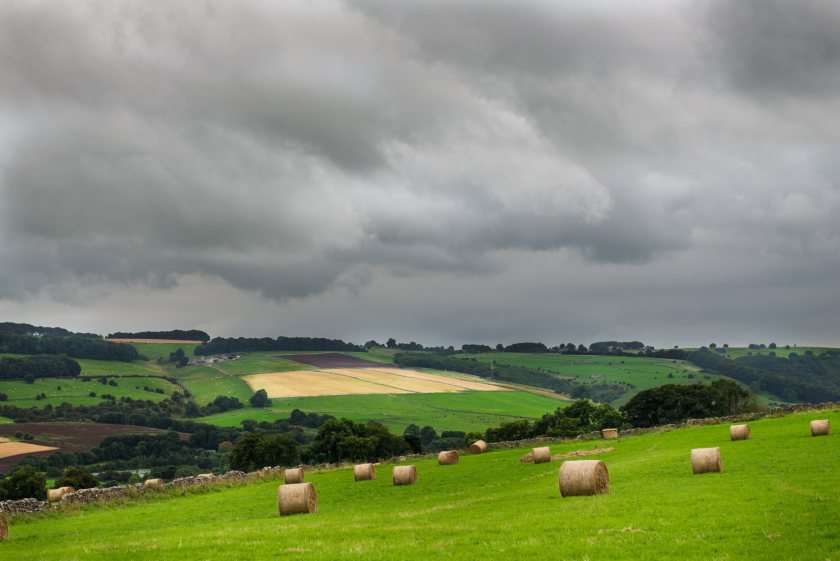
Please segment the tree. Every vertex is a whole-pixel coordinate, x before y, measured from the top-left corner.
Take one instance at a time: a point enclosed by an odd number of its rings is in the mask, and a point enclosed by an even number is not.
[[[377,348],[382,346],[375,340],[370,340],[364,344],[365,349]]]
[[[772,342],[769,344],[769,348],[772,349],[776,349],[777,347],[776,343]]]
[[[265,435],[256,433],[252,433],[237,441],[230,453],[230,465],[232,469],[244,471],[253,471],[263,467],[281,465],[294,465],[300,462],[300,446],[291,435],[284,433],[277,433]]]
[[[420,437],[421,443],[425,446],[430,442],[438,437],[437,433],[433,427],[427,425],[422,428],[420,432]]]
[[[267,393],[265,389],[259,389],[249,398],[249,402],[252,406],[260,408],[266,407],[271,405],[271,401],[268,397]]]
[[[99,486],[98,480],[94,477],[89,469],[82,467],[69,467],[64,470],[62,477],[56,480],[55,488],[70,486],[77,490],[82,489],[94,488]]]
[[[396,340],[393,338],[389,338],[386,343],[386,347],[390,349],[396,348],[397,344]]]
[[[5,481],[1,482],[4,493],[9,500],[17,500],[27,498],[34,498],[40,500],[47,500],[46,479],[43,473],[30,466],[25,466],[15,470],[11,474]]]

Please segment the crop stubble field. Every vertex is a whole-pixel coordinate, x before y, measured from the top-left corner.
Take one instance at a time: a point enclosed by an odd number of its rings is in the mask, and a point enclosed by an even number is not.
[[[424,559],[534,559],[643,561],[669,559],[705,561],[716,559],[785,560],[834,559],[840,551],[840,487],[835,467],[839,436],[813,438],[808,435],[809,418],[829,418],[833,424],[840,422],[840,412],[800,414],[751,422],[752,440],[730,442],[727,425],[704,426],[625,437],[610,444],[616,450],[588,458],[604,460],[610,472],[610,495],[561,498],[556,487],[560,461],[537,465],[517,463],[525,448],[463,456],[459,465],[438,466],[434,458],[416,460],[418,485],[392,487],[389,464],[378,465],[376,480],[354,483],[351,468],[306,475],[317,489],[319,504],[315,514],[279,518],[275,507],[278,480],[164,500],[147,500],[124,506],[90,507],[76,512],[12,521],[9,541],[0,545],[3,556],[18,561],[41,559],[237,560],[246,555],[249,559],[363,560]],[[690,448],[720,446],[725,472],[692,476],[689,460]],[[552,443],[554,454],[603,447],[602,441]]]

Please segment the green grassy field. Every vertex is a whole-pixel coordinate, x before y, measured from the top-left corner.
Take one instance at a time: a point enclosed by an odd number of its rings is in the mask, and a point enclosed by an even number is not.
[[[277,358],[278,352],[255,352],[251,353],[243,353],[238,359],[221,363],[217,366],[232,374],[241,375],[311,369],[312,367],[288,360]]]
[[[127,397],[158,402],[171,395],[178,388],[160,377],[121,377],[115,379],[118,385],[112,386],[100,383],[96,380],[85,382],[80,379],[54,378],[36,379],[32,385],[21,381],[0,380],[0,392],[10,396],[2,404],[21,408],[36,407],[43,407],[48,404],[57,406],[64,402],[76,405],[95,405],[102,402],[101,394],[109,394],[118,398]],[[165,393],[161,394],[144,390],[144,387],[163,389]],[[36,396],[42,393],[46,394],[46,399],[37,400]],[[95,392],[97,397],[89,397],[90,392]]]
[[[245,404],[254,393],[242,379],[222,372],[216,368],[208,366],[187,368],[174,371],[177,379],[195,398],[198,405],[206,405],[218,396],[236,397]]]
[[[77,361],[82,369],[81,376],[120,376],[124,375],[137,376],[166,376],[166,370],[163,365],[160,365],[154,362],[138,361],[131,362],[109,361],[104,361],[88,359],[73,359]]]
[[[360,422],[375,420],[401,434],[409,424],[429,425],[438,430],[482,431],[491,426],[497,426],[503,421],[521,418],[537,418],[560,407],[566,406],[569,402],[524,392],[506,391],[502,392],[476,392],[382,395],[349,395],[289,398],[273,398],[270,411],[251,408],[231,411],[198,419],[222,426],[237,426],[242,420],[249,419],[260,421],[287,418],[292,410],[314,411]]]
[[[479,361],[489,363],[492,359],[498,364],[508,364],[553,372],[565,377],[574,377],[587,383],[610,382],[625,382],[635,385],[634,389],[627,392],[611,404],[617,407],[624,404],[634,395],[640,391],[665,384],[688,384],[700,382],[707,382],[718,377],[714,375],[701,374],[698,366],[685,361],[639,357],[615,357],[595,355],[575,355],[492,352],[479,354],[457,355],[462,358],[474,358]]]
[[[775,351],[776,356],[780,358],[788,358],[790,353],[794,352],[801,356],[810,350],[815,356],[832,349],[825,347],[795,347],[791,346],[790,349],[785,349],[784,344],[774,349],[750,349],[746,347],[730,347],[725,349],[726,353],[721,355],[733,359],[739,358],[750,354],[754,355],[762,355],[766,356]],[[696,349],[686,349],[689,350],[698,350]]]
[[[418,485],[393,487],[390,480],[391,465],[378,465],[376,480],[355,483],[350,468],[306,475],[318,492],[318,513],[279,518],[275,501],[278,480],[172,498],[150,499],[127,505],[95,506],[75,512],[12,520],[9,541],[0,544],[3,559],[28,560],[184,560],[295,559],[318,560],[537,559],[634,561],[783,560],[835,560],[840,549],[840,484],[835,466],[840,436],[813,438],[808,435],[808,419],[823,416],[840,423],[839,412],[821,412],[751,422],[751,441],[729,442],[727,425],[705,426],[627,437],[609,443],[616,450],[596,456],[608,465],[611,486],[609,495],[561,498],[556,487],[560,461],[537,465],[516,462],[526,449],[494,451],[478,456],[463,456],[458,465],[438,466],[434,459],[416,460]],[[725,472],[692,476],[689,460],[690,448],[720,446]],[[551,445],[553,454],[605,446],[602,440]]]
[[[132,343],[131,345],[136,348],[141,355],[145,356],[151,361],[157,361],[160,357],[168,361],[170,353],[177,351],[181,347],[188,357],[192,358],[194,349],[199,345],[193,344],[181,344],[159,343]]]

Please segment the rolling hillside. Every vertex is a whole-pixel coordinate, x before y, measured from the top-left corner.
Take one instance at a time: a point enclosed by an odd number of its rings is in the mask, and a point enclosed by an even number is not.
[[[354,482],[351,468],[306,474],[318,491],[318,513],[279,518],[275,496],[279,480],[164,499],[147,499],[125,505],[94,506],[78,511],[12,521],[9,541],[0,544],[1,556],[18,561],[50,559],[224,560],[285,558],[314,560],[473,559],[655,560],[672,559],[707,561],[711,559],[791,560],[836,558],[840,543],[835,521],[840,517],[840,479],[835,468],[839,436],[809,437],[808,420],[827,417],[838,427],[840,411],[797,414],[751,422],[752,440],[731,443],[726,424],[654,432],[609,442],[615,450],[590,457],[603,460],[610,470],[610,494],[601,496],[561,498],[556,485],[560,461],[540,465],[517,463],[527,449],[499,450],[476,456],[464,455],[458,465],[438,466],[433,458],[413,461],[419,471],[417,486],[392,487],[389,464],[379,465],[375,481]],[[720,474],[692,475],[688,459],[691,448],[720,446],[725,470]],[[552,443],[554,454],[606,446],[604,441]]]

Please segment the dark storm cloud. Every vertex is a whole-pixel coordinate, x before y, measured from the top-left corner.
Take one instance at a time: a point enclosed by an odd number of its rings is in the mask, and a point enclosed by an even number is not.
[[[440,299],[441,310],[408,305],[401,315],[408,329],[446,339],[431,327],[455,301],[483,326],[477,336],[493,338],[492,332],[541,333],[562,313],[565,328],[601,334],[582,310],[567,303],[530,307],[521,295],[564,289],[582,295],[601,282],[598,271],[610,270],[606,291],[629,291],[599,314],[619,328],[639,309],[626,303],[636,294],[643,308],[662,294],[706,293],[697,286],[664,285],[677,261],[688,277],[708,278],[707,269],[727,270],[740,283],[781,291],[767,279],[781,277],[788,259],[804,274],[826,275],[823,265],[840,257],[840,132],[829,116],[838,113],[838,9],[830,3],[740,2],[480,2],[310,2],[94,2],[2,2],[0,8],[0,300],[90,302],[91,286],[118,293],[146,287],[156,294],[174,293],[180,283],[234,286],[225,297],[244,302],[267,297],[291,309],[283,325],[304,325],[304,316],[330,322],[326,309],[344,309],[331,294],[343,290],[382,318],[373,289],[390,310],[398,307],[392,295],[415,291]],[[505,325],[494,325],[484,310],[502,297],[510,300]],[[452,333],[468,333],[469,327],[448,319]],[[537,322],[513,318],[517,305]]]

